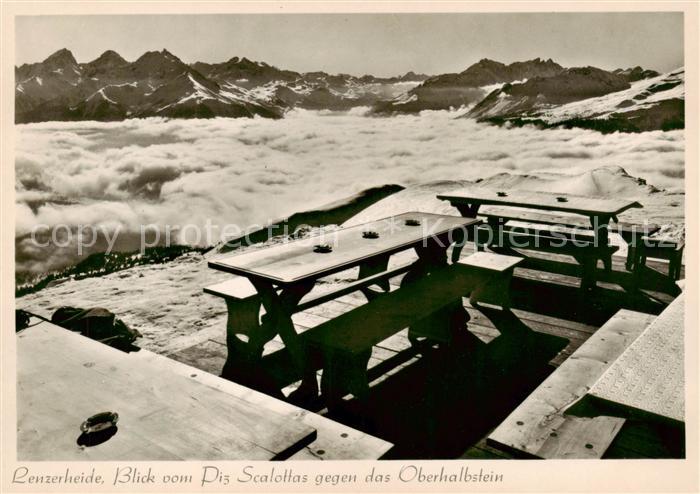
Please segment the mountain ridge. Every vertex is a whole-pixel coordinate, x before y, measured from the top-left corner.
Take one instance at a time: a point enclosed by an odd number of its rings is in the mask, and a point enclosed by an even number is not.
[[[422,111],[467,108],[466,117],[497,123],[527,117],[544,109],[627,90],[631,84],[661,76],[657,72],[638,66],[610,71],[592,67],[564,67],[550,59],[537,58],[505,64],[485,57],[458,73],[449,73],[430,76],[410,71],[393,77],[378,77],[371,75],[330,74],[323,71],[298,72],[237,56],[220,63],[185,62],[166,49],[145,52],[134,61],[128,61],[114,50],[107,50],[90,62],[78,63],[70,50],[61,48],[40,62],[15,67],[15,123],[24,123],[57,120],[87,120],[108,121],[159,116],[169,118],[255,117],[281,118],[291,109],[344,111],[357,107],[369,107],[369,115],[417,114]],[[648,118],[649,107],[638,108],[644,114],[633,117],[648,120],[643,129],[666,128],[672,120],[672,127],[677,128],[682,119],[678,114],[684,107],[676,96],[673,103],[656,103],[665,108],[653,118]]]

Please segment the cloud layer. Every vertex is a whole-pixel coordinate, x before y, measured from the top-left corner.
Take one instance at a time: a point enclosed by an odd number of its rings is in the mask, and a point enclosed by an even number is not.
[[[684,136],[682,131],[603,135],[582,129],[536,130],[528,127],[509,129],[482,125],[468,119],[455,119],[455,112],[434,112],[386,118],[367,118],[357,109],[351,113],[294,111],[283,120],[249,119],[179,120],[150,119],[108,123],[84,122],[51,122],[17,126],[16,183],[16,224],[18,271],[40,271],[67,263],[73,257],[70,253],[44,252],[28,244],[26,237],[35,225],[88,224],[110,231],[138,233],[141,225],[238,225],[241,229],[337,200],[369,187],[389,183],[411,185],[440,180],[472,180],[502,172],[536,174],[555,172],[574,175],[603,166],[619,166],[659,187],[682,192],[684,185]]]

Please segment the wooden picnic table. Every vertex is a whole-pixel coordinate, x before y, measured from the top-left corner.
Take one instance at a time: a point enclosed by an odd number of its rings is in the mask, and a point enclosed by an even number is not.
[[[302,384],[290,398],[303,400],[318,395],[318,386],[313,368],[307,365],[304,347],[294,327],[291,316],[300,309],[319,279],[335,273],[359,266],[358,280],[367,279],[387,271],[390,256],[414,248],[419,259],[406,270],[406,279],[416,279],[433,269],[447,264],[447,249],[453,244],[463,241],[467,229],[481,220],[418,212],[411,212],[318,235],[210,261],[209,267],[247,278],[254,288],[255,297],[245,302],[236,301],[235,311],[229,307],[228,335],[229,361],[236,347],[237,358],[250,362],[260,358],[264,344],[279,334],[296,368],[303,376]],[[332,252],[316,252],[315,245],[331,245]],[[261,304],[266,313],[262,321],[257,322]],[[236,333],[246,335],[245,345],[235,337]],[[362,289],[368,299],[372,299],[372,292]],[[388,291],[388,279],[379,284]],[[330,301],[334,295],[320,298]],[[366,238],[367,232],[374,232],[370,236],[376,238]]]
[[[582,196],[534,191],[498,191],[482,188],[467,188],[436,196],[440,199],[449,201],[464,217],[476,217],[481,205],[497,205],[576,214],[588,217],[592,228],[596,234],[599,245],[608,245],[607,226],[611,219],[616,220],[619,214],[629,209],[643,207],[638,202],[622,198],[603,198]]]
[[[47,322],[40,322],[17,333],[17,448],[19,461],[52,460],[56,461],[89,460],[259,460],[284,459],[296,453],[316,438],[315,429],[225,391],[205,384],[170,368],[179,364],[163,357],[157,362],[138,356],[142,352],[126,353]],[[116,428],[81,436],[81,424],[90,416],[107,411],[116,412],[119,418]]]
[[[464,217],[476,217],[482,205],[489,205],[549,211],[571,214],[581,215],[588,218],[593,234],[592,245],[603,248],[609,246],[608,231],[608,225],[611,220],[617,221],[617,215],[629,209],[643,207],[638,202],[622,198],[603,198],[582,196],[534,191],[498,191],[489,189],[472,187],[458,190],[445,194],[437,195],[438,199],[449,201]],[[587,288],[595,285],[594,276],[589,276],[595,272],[587,274],[582,285]],[[506,220],[498,222],[496,218],[489,218],[490,223],[502,227]],[[453,253],[453,259],[460,255],[460,249],[456,249]]]
[[[599,378],[582,398],[566,409],[567,414],[583,416],[598,416],[603,415],[650,420],[673,425],[681,425],[685,422],[684,413],[684,294],[681,294],[645,329]]]

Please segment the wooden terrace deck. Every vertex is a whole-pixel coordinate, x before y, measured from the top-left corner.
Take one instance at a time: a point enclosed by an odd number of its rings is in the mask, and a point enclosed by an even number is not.
[[[538,254],[538,262],[555,272],[516,268],[512,286],[512,311],[506,311],[485,305],[477,309],[465,303],[471,319],[461,353],[448,358],[431,348],[419,353],[410,347],[405,330],[374,347],[369,365],[370,398],[361,405],[356,399],[345,402],[341,408],[328,417],[396,444],[385,458],[508,458],[509,454],[485,444],[487,435],[559,365],[619,309],[624,308],[652,314],[659,314],[678,293],[678,287],[665,276],[668,264],[649,259],[639,292],[625,291],[632,275],[625,270],[625,257],[614,256],[612,273],[599,272],[601,282],[594,295],[583,295],[579,289],[578,266],[552,254]],[[605,457],[630,458],[679,456],[677,446],[682,440],[639,423],[627,421]],[[174,343],[169,357],[211,373],[219,375],[226,357],[225,330],[224,326],[193,334]],[[298,331],[320,324],[366,302],[361,294],[354,293],[297,314],[293,318]],[[269,357],[284,345],[274,339],[264,348],[269,370],[279,384],[292,386],[299,378],[293,374],[289,360]],[[473,248],[467,245],[461,256],[472,254]]]

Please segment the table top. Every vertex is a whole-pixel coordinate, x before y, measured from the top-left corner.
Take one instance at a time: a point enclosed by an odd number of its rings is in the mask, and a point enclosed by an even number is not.
[[[680,294],[615,361],[590,389],[587,394],[596,400],[597,406],[608,404],[621,406],[637,414],[684,423],[684,294]]]
[[[209,262],[209,267],[239,275],[266,280],[278,285],[285,285],[311,279],[317,279],[358,265],[373,258],[388,255],[418,246],[427,238],[449,234],[481,222],[477,219],[418,212],[411,212],[347,228],[343,228],[326,234],[301,239],[215,260]],[[332,252],[323,253],[314,252],[314,245],[327,244],[332,246]],[[377,232],[379,238],[364,238],[362,233],[368,231]],[[417,220],[420,224],[413,227],[405,223],[408,219]]]
[[[552,211],[567,212],[589,216],[604,215],[614,216],[632,208],[639,208],[643,206],[635,201],[622,198],[603,198],[533,191],[500,191],[474,187],[457,190],[446,194],[437,195],[438,199],[447,200],[454,204],[483,204],[509,206]],[[499,196],[499,192],[506,195]]]
[[[60,461],[81,460],[264,460],[283,458],[301,449],[316,437],[315,429],[201,382],[138,357],[138,353],[125,353],[47,322],[42,322],[18,333],[17,392],[17,446],[19,461],[50,460]],[[104,411],[116,412],[119,416],[116,434],[101,444],[85,447],[79,445],[80,426],[88,417]]]

